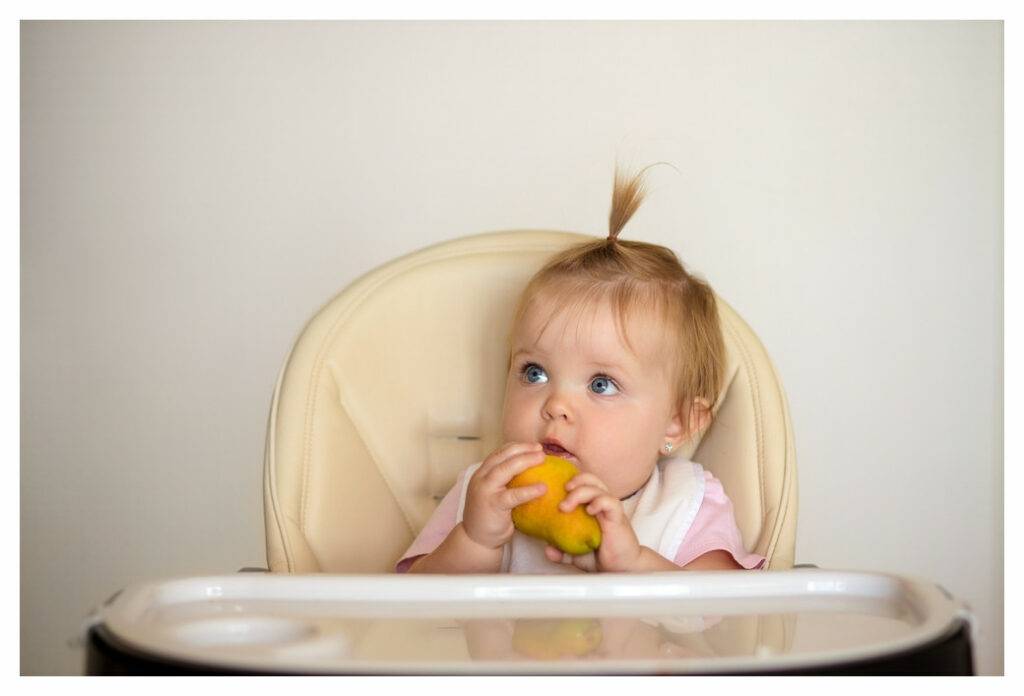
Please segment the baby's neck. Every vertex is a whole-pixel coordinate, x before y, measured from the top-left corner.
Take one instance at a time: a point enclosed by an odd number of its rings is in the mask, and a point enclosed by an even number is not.
[[[637,489],[628,495],[620,499],[620,501],[625,501],[631,498],[637,494],[641,490],[645,487],[650,480],[650,475],[647,480],[641,486],[641,487]],[[653,477],[653,470],[651,475]]]

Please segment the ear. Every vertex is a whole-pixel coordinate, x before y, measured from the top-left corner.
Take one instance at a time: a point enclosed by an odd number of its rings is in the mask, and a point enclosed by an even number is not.
[[[711,422],[711,405],[704,399],[698,398],[693,400],[689,415],[683,410],[679,411],[673,416],[665,433],[665,440],[677,446],[695,436],[706,428]]]
[[[692,407],[690,410],[687,434],[687,438],[692,438],[707,428],[711,421],[712,415],[712,406],[706,399],[700,398],[695,398],[692,403]]]
[[[676,447],[685,440],[686,430],[683,425],[683,418],[681,412],[677,411],[672,417],[666,430],[664,436],[665,441]]]

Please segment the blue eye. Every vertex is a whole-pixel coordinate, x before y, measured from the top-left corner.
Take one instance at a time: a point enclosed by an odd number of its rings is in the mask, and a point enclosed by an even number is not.
[[[536,384],[547,382],[547,376],[542,367],[532,363],[528,363],[521,368],[520,373],[527,383]]]
[[[600,395],[614,395],[619,393],[618,389],[614,382],[609,377],[598,376],[593,379],[590,384],[591,391]]]

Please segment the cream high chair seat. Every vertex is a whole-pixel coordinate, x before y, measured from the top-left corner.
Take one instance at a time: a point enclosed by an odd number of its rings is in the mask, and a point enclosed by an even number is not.
[[[500,420],[506,369],[506,339],[516,298],[530,277],[555,251],[592,237],[566,232],[516,231],[475,235],[435,245],[387,263],[353,282],[312,317],[298,338],[279,375],[269,417],[265,452],[264,501],[268,565],[272,572],[388,573],[419,531],[461,470],[501,444]],[[734,504],[737,522],[747,548],[767,557],[770,569],[787,569],[793,565],[797,506],[796,467],[792,429],[782,385],[761,342],[735,311],[718,298],[728,357],[727,380],[712,426],[680,453],[715,473]]]

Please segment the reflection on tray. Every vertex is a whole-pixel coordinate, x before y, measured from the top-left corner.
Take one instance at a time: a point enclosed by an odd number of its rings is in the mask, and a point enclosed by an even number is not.
[[[714,657],[734,654],[737,648],[749,655],[763,653],[766,649],[772,652],[785,652],[787,631],[759,631],[760,617],[733,617],[724,623],[720,616],[684,616],[667,619],[638,619],[621,617],[538,619],[478,619],[461,621],[470,657],[475,660],[586,660]],[[753,640],[738,646],[735,642],[736,637],[744,632]],[[758,639],[769,637],[780,642],[774,645],[758,645]],[[781,626],[796,617],[779,615],[776,623]],[[719,625],[726,631],[712,630]]]

